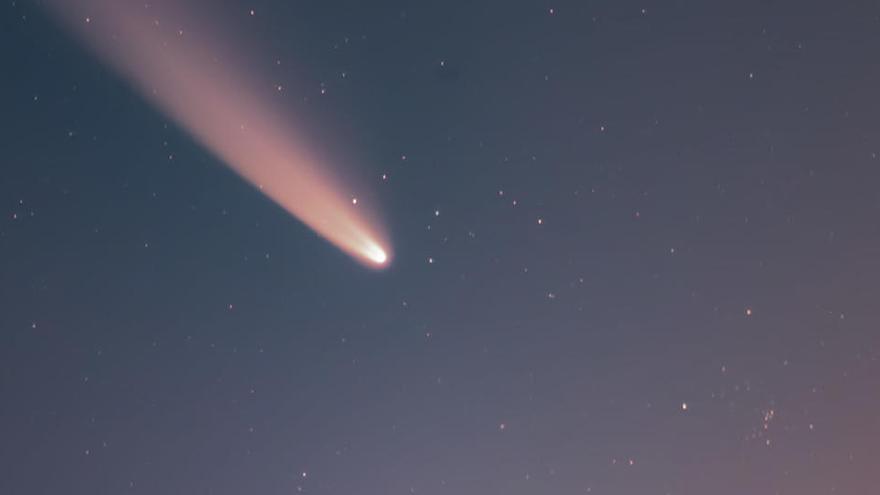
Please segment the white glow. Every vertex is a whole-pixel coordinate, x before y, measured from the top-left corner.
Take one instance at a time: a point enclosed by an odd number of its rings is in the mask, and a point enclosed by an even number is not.
[[[387,261],[388,257],[386,253],[383,249],[375,245],[371,245],[366,248],[365,254],[370,260],[379,265],[383,264]]]

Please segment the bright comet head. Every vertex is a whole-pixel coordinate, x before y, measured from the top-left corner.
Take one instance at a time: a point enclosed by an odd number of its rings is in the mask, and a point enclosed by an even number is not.
[[[371,245],[366,248],[365,254],[368,259],[377,265],[384,265],[388,260],[388,256],[386,252],[380,247],[376,245]]]

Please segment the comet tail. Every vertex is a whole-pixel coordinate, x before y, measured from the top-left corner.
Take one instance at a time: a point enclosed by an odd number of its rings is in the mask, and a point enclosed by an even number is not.
[[[388,264],[390,252],[380,226],[365,213],[363,205],[352,204],[351,196],[297,137],[296,129],[276,107],[267,88],[274,88],[251,74],[246,65],[231,60],[228,33],[211,33],[201,18],[180,9],[180,4],[193,2],[126,0],[47,0],[50,10],[83,39],[103,60],[122,74],[137,90],[237,173],[290,213],[337,247],[368,266],[379,267]]]

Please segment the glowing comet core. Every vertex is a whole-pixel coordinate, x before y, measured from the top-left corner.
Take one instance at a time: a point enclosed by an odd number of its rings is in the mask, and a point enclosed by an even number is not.
[[[384,264],[387,260],[387,255],[384,250],[377,246],[373,245],[366,250],[366,254],[369,259],[375,263],[379,265]]]
[[[298,133],[277,107],[266,90],[276,86],[261,81],[240,63],[235,63],[229,46],[223,43],[230,35],[212,32],[202,19],[181,9],[180,4],[200,3],[156,0],[146,4],[141,0],[47,0],[50,10],[82,37],[101,58],[121,73],[141,94],[164,112],[239,175],[327,240],[367,266],[378,268],[386,266],[390,258],[388,244],[377,221],[371,222],[363,206],[351,201],[343,186],[296,137]],[[200,8],[212,8],[209,2]]]

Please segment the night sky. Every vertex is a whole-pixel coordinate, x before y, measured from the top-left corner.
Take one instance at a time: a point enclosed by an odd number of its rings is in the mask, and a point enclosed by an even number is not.
[[[37,1],[5,0],[0,15],[0,494],[146,494],[765,495],[880,494],[880,103],[880,5],[873,1],[763,0],[436,1],[274,0],[179,1],[196,14],[186,30],[217,25],[245,60],[235,69],[260,76],[275,111],[296,123],[297,138],[326,158],[319,166],[355,185],[349,192],[387,233],[393,256],[383,270],[369,269],[324,239],[228,168],[222,159],[134,87]]]

